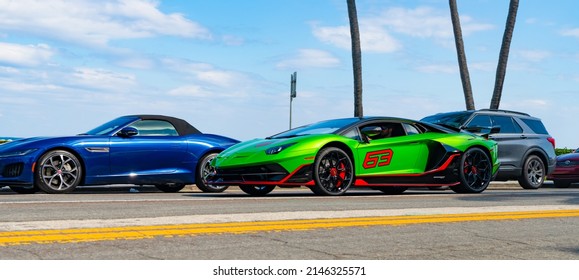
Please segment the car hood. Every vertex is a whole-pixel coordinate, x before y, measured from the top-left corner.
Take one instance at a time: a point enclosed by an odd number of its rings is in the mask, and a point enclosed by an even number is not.
[[[4,144],[0,145],[0,152],[5,151],[11,151],[23,149],[38,148],[45,146],[52,143],[66,143],[72,140],[81,138],[85,138],[88,136],[64,136],[62,137],[39,137],[25,138],[12,141],[8,142]]]
[[[315,134],[313,135],[306,135],[288,138],[258,139],[251,140],[239,143],[231,147],[220,153],[217,157],[217,162],[223,163],[227,162],[235,165],[244,163],[270,161],[275,161],[281,158],[289,157],[293,155],[317,151],[325,144],[332,141],[355,141],[343,136],[332,134]],[[282,150],[267,155],[266,151],[277,147]]]
[[[570,153],[568,154],[564,154],[557,157],[557,161],[564,161],[568,160],[573,161],[579,161],[579,153]]]
[[[296,138],[284,138],[282,139],[255,139],[239,143],[229,148],[222,152],[219,156],[224,157],[229,156],[233,154],[242,154],[262,152],[270,148],[277,146],[296,142]]]

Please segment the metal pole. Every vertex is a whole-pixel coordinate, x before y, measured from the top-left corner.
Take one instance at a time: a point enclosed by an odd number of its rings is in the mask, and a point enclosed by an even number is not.
[[[290,106],[289,121],[289,129],[293,128],[292,127],[292,103],[293,97],[290,96]]]
[[[295,72],[291,75],[290,84],[290,105],[289,124],[289,129],[293,128],[292,127],[292,102],[294,97],[295,99],[296,95],[296,88],[297,72]]]

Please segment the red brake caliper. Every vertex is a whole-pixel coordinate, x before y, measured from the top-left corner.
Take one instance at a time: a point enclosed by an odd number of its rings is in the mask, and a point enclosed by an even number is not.
[[[346,176],[346,172],[344,167],[345,167],[344,163],[340,163],[339,166],[340,170],[341,169],[345,171],[339,171],[338,168],[332,168],[330,172],[332,176],[336,176],[339,177],[339,181],[338,179],[335,186],[340,187],[342,184]]]
[[[478,172],[477,168],[472,163],[468,163],[465,159],[464,169],[464,173],[467,174],[470,170],[473,174],[477,174]]]

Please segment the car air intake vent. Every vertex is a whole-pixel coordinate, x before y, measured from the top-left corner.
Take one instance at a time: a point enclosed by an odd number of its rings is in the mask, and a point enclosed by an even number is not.
[[[16,177],[20,176],[23,170],[24,164],[22,163],[16,163],[12,164],[6,165],[2,173],[2,176],[6,178],[15,177]]]

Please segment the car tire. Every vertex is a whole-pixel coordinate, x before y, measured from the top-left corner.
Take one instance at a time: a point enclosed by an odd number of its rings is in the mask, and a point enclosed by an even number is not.
[[[35,175],[35,182],[37,187],[44,192],[51,194],[56,194],[69,193],[75,190],[81,181],[83,172],[81,163],[75,155],[65,150],[54,150],[48,152],[41,156],[36,166]]]
[[[479,193],[484,191],[488,186],[492,177],[492,164],[489,157],[485,151],[477,147],[473,147],[465,151],[461,157],[459,168],[459,184],[450,187],[455,193]]]
[[[30,186],[26,187],[22,186],[9,186],[10,189],[15,192],[21,194],[33,194],[39,191],[39,188],[35,186]]]
[[[405,187],[382,187],[380,188],[373,188],[374,190],[378,190],[385,194],[390,195],[396,195],[401,194],[404,192],[409,188]]]
[[[219,186],[211,185],[207,184],[207,178],[215,169],[211,166],[211,162],[219,153],[208,153],[201,158],[197,164],[196,171],[196,186],[202,191],[208,193],[219,193],[224,191],[230,186]]]
[[[545,178],[546,173],[543,161],[539,157],[535,155],[529,155],[524,162],[521,177],[519,177],[518,181],[522,188],[527,189],[538,189],[543,185]]]
[[[163,192],[170,193],[175,193],[181,191],[185,186],[185,184],[181,183],[168,183],[164,184],[156,184],[155,187]]]
[[[571,181],[561,180],[553,180],[554,186],[557,188],[566,188],[570,187],[571,183]]]
[[[333,147],[327,147],[320,150],[316,157],[313,168],[313,175],[315,183],[311,188],[314,193],[320,195],[326,195],[335,196],[344,194],[352,185],[354,180],[354,171],[352,161],[346,152],[339,148]]]
[[[276,186],[264,185],[259,185],[261,186],[253,185],[240,185],[239,188],[244,192],[250,195],[255,196],[263,196],[271,192],[275,187]]]

